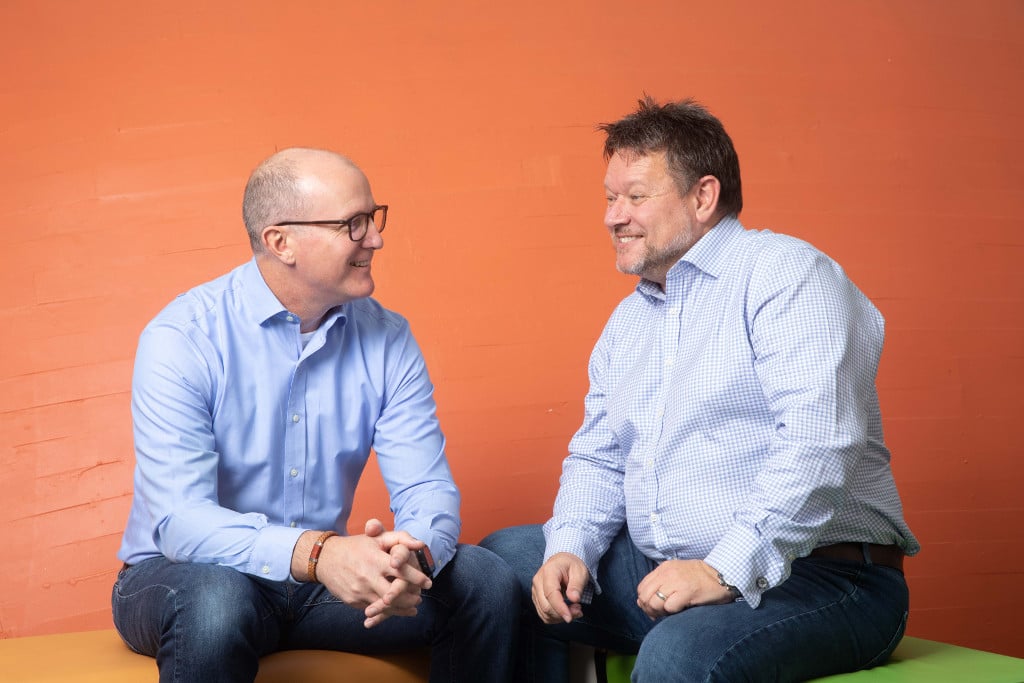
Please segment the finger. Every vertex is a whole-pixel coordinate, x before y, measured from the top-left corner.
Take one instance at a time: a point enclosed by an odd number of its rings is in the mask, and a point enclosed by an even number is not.
[[[375,537],[379,536],[385,532],[385,527],[381,521],[375,518],[370,518],[366,523],[364,527],[364,534],[370,537]]]
[[[425,547],[425,542],[415,538],[405,531],[397,530],[393,531],[386,531],[374,538],[383,550],[388,551],[396,545],[402,545],[414,551]]]
[[[410,563],[414,557],[414,553],[407,547],[401,544],[395,544],[389,551],[391,558],[390,564],[392,569],[398,570],[404,565]]]
[[[365,629],[370,629],[378,625],[384,621],[389,616],[381,614],[370,618],[365,619],[363,625]]]
[[[550,567],[543,567],[535,579],[533,587],[534,602],[538,612],[538,616],[546,623],[571,622],[573,617],[572,612],[563,597],[560,573]]]
[[[662,609],[664,601],[668,596],[657,587],[646,586],[642,588],[638,586],[638,593],[637,604],[646,615],[653,619],[662,616]],[[642,581],[641,586],[644,586]]]
[[[661,613],[659,608],[650,602],[646,601],[642,598],[638,598],[637,603],[638,607],[651,619],[656,619],[663,615]]]
[[[539,618],[546,623],[549,617],[548,613],[551,607],[543,593],[542,579],[541,576],[544,568],[543,565],[534,578],[531,585],[531,597]]]
[[[561,590],[558,589],[545,596],[543,600],[537,605],[539,617],[547,624],[568,623],[573,619],[572,611],[562,596]]]
[[[386,575],[393,579],[400,579],[417,587],[421,590],[426,590],[432,588],[432,579],[423,572],[414,554],[403,546],[397,546],[391,550],[391,561]]]
[[[659,565],[641,580],[637,587],[638,596],[653,596],[656,590],[665,582],[668,577],[661,576],[662,572],[660,570],[663,565]]]
[[[379,598],[372,603],[363,607],[364,615],[368,618],[381,614],[405,616],[411,616],[415,615],[422,601],[422,597],[417,590],[409,590],[391,595]]]
[[[404,610],[417,607],[422,601],[422,593],[420,588],[414,584],[399,579],[392,582],[390,591],[381,598],[383,602],[386,610]]]

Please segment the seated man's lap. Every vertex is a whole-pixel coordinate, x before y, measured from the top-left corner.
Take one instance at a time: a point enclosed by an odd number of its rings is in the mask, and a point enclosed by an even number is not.
[[[639,680],[660,680],[662,676],[690,671],[690,676],[701,679],[711,673],[711,680],[801,680],[873,666],[885,661],[899,642],[905,625],[907,605],[906,583],[899,572],[890,568],[847,562],[804,559],[794,562],[791,577],[780,586],[765,593],[760,606],[754,610],[742,601],[720,606],[696,607],[660,620],[644,640],[637,659],[636,669]]]
[[[175,638],[188,637],[196,643],[215,647],[223,639],[243,638],[261,656],[280,649],[333,649],[369,654],[382,654],[431,645],[455,610],[497,604],[490,614],[513,613],[516,600],[511,573],[507,566],[491,553],[474,546],[460,546],[455,556],[438,574],[430,591],[425,591],[417,617],[392,617],[370,630],[363,627],[364,612],[341,601],[319,584],[266,581],[228,568],[210,564],[172,562],[164,558],[153,558],[121,572],[113,592],[115,625],[131,648],[154,657],[172,628]]]
[[[159,557],[146,560],[133,567],[121,571],[113,590],[113,615],[115,625],[128,645],[138,652],[152,656],[166,643],[165,633],[186,636],[196,643],[210,644],[219,641],[222,633],[247,639],[263,654],[274,650],[261,648],[258,644],[277,640],[274,598],[265,588],[273,586],[273,582],[260,582],[235,570],[210,564],[178,563]]]
[[[618,535],[599,564],[597,579],[603,591],[583,608],[583,617],[570,624],[542,625],[532,608],[530,584],[543,559],[544,541],[540,525],[503,529],[480,542],[507,560],[518,575],[527,623],[547,637],[638,654],[637,668],[642,680],[653,680],[690,667],[712,671],[718,668],[741,681],[744,671],[759,672],[755,678],[780,667],[802,678],[872,666],[885,660],[901,638],[907,611],[907,587],[902,575],[894,569],[851,562],[811,559],[797,560],[792,566],[792,576],[780,586],[766,592],[757,610],[742,600],[726,605],[696,607],[652,622],[636,604],[638,583],[656,564],[638,552],[625,530]]]

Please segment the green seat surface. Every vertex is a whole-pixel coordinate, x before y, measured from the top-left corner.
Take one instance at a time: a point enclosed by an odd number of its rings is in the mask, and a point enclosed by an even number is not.
[[[913,637],[905,637],[900,644],[887,664],[873,669],[815,679],[820,682],[839,683],[995,683],[1024,683],[1024,659],[1016,658]],[[635,656],[610,654],[607,659],[608,683],[628,683]]]

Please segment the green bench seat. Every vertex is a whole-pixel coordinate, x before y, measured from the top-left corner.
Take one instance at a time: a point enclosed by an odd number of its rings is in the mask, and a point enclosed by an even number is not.
[[[1024,683],[1024,659],[1017,658],[913,637],[904,637],[889,662],[873,669],[819,678],[816,682],[839,683]],[[628,683],[635,656],[609,654],[607,658],[607,683]]]

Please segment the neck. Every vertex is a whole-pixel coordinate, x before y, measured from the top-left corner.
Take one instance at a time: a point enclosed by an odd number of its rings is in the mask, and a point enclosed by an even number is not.
[[[334,309],[337,304],[326,306],[319,303],[302,291],[293,281],[288,270],[287,266],[271,256],[256,254],[256,264],[262,277],[270,290],[286,309],[298,317],[300,321],[300,332],[306,333],[317,329],[330,310]]]

